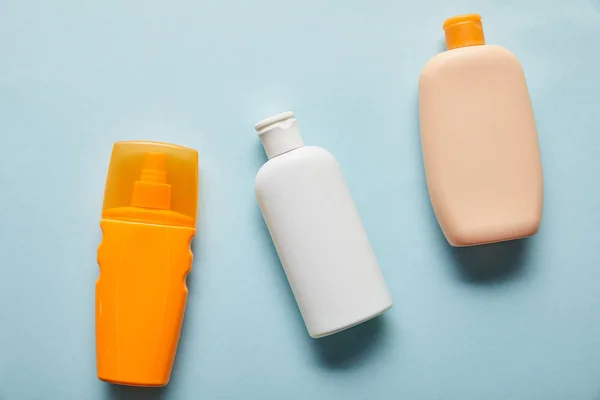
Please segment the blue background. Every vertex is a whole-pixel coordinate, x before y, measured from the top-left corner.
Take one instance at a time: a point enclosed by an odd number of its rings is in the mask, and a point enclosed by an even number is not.
[[[0,289],[0,399],[418,399],[600,399],[600,189],[600,0],[277,1],[29,1],[5,0],[0,3]],[[545,202],[542,229],[535,238],[511,243],[457,250],[447,246],[432,213],[426,189],[420,149],[417,102],[417,81],[423,64],[443,48],[442,19],[463,12],[481,12],[488,42],[508,47],[520,58],[526,73],[537,120],[545,177]],[[171,384],[164,389],[123,388],[104,384],[95,378],[94,285],[97,277],[96,250],[101,238],[99,223],[105,176],[113,142],[132,139],[167,141],[199,149],[201,161],[201,202],[193,272],[188,277],[190,296]],[[252,124],[284,110],[295,110],[306,143],[329,148],[341,162],[394,299],[394,308],[379,319],[318,342],[308,337],[255,202],[252,180],[265,158]]]

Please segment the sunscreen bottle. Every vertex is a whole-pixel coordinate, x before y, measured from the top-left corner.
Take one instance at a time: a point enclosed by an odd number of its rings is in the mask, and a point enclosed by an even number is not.
[[[269,160],[260,168],[255,181],[256,196],[285,272],[309,333],[314,338],[323,337],[346,329],[382,314],[392,306],[392,300],[338,161],[329,152],[319,147],[304,145],[293,113],[286,112],[257,123],[256,128]]]
[[[163,386],[168,384],[178,343],[187,297],[186,277],[192,266],[191,241],[195,233],[198,181],[198,155],[195,150],[175,145],[151,142],[119,142],[114,145],[107,177],[101,223],[103,238],[98,250],[99,277],[96,286],[96,342],[98,379],[111,383],[139,386]]]
[[[419,81],[419,105],[422,148],[429,194],[438,221],[449,243],[454,246],[466,246],[517,239],[533,235],[538,231],[542,217],[543,191],[542,165],[534,116],[526,81],[520,62],[511,52],[500,46],[485,44],[480,15],[472,14],[447,19],[444,24],[448,50],[433,57],[424,67]]]

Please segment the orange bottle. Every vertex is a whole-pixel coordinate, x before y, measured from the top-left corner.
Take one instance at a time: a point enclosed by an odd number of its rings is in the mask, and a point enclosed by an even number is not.
[[[192,265],[191,241],[195,233],[198,181],[198,155],[195,150],[175,145],[151,142],[118,142],[114,146],[107,176],[101,223],[103,238],[98,250],[99,277],[96,286],[96,342],[98,379],[111,383],[140,386],[163,386],[168,383],[178,343],[187,297],[186,277]]]

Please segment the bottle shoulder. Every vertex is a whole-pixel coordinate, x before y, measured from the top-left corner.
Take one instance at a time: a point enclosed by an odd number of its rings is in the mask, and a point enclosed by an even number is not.
[[[108,209],[103,212],[102,219],[105,220],[113,220],[118,221],[151,224],[163,225],[167,226],[186,227],[194,228],[195,224],[194,219],[186,215],[169,210],[150,209],[130,206],[119,207]]]
[[[333,155],[325,149],[315,146],[304,146],[299,148],[275,157],[267,161],[258,171],[255,181],[255,186],[257,189],[271,180],[281,176],[291,176],[306,171],[328,167],[339,168],[339,164]]]
[[[433,80],[447,71],[451,71],[460,68],[486,68],[492,66],[497,67],[499,64],[509,68],[516,68],[521,70],[521,64],[517,57],[510,51],[502,46],[494,45],[483,45],[479,46],[471,46],[445,51],[434,56],[426,63],[422,70],[420,77],[420,85],[422,85],[430,80]]]

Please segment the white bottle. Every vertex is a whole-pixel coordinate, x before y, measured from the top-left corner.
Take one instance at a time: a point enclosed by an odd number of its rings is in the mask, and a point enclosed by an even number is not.
[[[341,331],[380,315],[392,306],[392,300],[340,167],[338,163],[330,153],[320,147],[304,146],[294,114],[288,111],[257,123],[256,128],[269,160],[258,172],[255,183],[257,199],[273,241],[311,338],[318,338]]]

